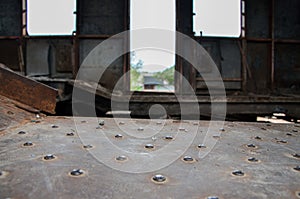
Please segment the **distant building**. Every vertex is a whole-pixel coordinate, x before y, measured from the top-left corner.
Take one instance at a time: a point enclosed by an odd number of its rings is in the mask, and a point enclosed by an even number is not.
[[[154,90],[156,86],[160,85],[164,85],[163,82],[152,76],[147,75],[149,76],[144,76],[144,89],[147,90]]]

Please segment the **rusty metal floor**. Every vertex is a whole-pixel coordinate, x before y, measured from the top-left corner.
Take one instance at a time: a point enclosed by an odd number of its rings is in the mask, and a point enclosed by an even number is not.
[[[185,121],[186,128],[199,127],[197,135],[192,144],[184,154],[167,167],[152,172],[137,174],[126,173],[110,168],[96,159],[90,152],[99,150],[99,148],[91,143],[83,143],[74,125],[74,119],[65,117],[44,117],[36,118],[32,115],[25,115],[30,122],[9,126],[1,132],[0,141],[0,198],[99,198],[195,198],[199,199],[212,198],[300,198],[300,126],[296,124],[277,124],[226,122],[224,128],[220,130],[221,135],[213,137],[218,141],[209,154],[202,159],[197,157],[200,150],[211,150],[202,145],[203,135],[208,126],[208,121]],[[116,126],[113,119],[103,118],[105,124],[101,126],[95,126],[92,121],[95,118],[77,118],[80,122],[79,127],[87,132],[99,136],[99,132],[104,130],[111,139],[113,143],[121,147],[147,153],[157,150],[167,144],[176,140],[172,133],[174,129],[178,128],[178,122],[169,120],[164,123],[158,122],[154,125],[162,125],[162,133],[153,138],[139,140],[135,142],[133,138],[124,134],[114,137],[121,132]],[[144,120],[123,120],[122,125],[134,129],[136,124],[142,128],[148,122]],[[110,158],[122,165],[128,163],[132,159],[116,154]],[[110,149],[108,148],[97,152],[110,154]],[[145,149],[145,144],[152,144],[156,147],[152,150],[150,145]]]

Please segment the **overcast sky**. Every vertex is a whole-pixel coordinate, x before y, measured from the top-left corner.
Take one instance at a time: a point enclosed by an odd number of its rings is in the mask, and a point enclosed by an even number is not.
[[[70,35],[75,29],[75,16],[73,13],[76,9],[75,0],[28,0],[28,31],[30,35]],[[194,18],[194,30],[198,36],[201,30],[204,36],[234,36],[238,37],[240,33],[240,0],[194,0],[194,11],[196,15]],[[148,28],[158,28],[162,29],[175,30],[175,0],[131,0],[131,29]],[[150,51],[138,51],[136,54],[137,58],[144,60],[144,70],[153,71],[161,70],[170,66],[174,65],[175,59],[173,55],[167,53]]]

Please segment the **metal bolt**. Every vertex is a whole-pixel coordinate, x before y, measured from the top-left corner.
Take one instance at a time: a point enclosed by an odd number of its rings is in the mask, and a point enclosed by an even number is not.
[[[99,123],[100,126],[103,126],[105,122],[103,121],[105,120],[100,120]]]
[[[300,171],[300,166],[299,165],[293,168],[295,169],[293,170]]]
[[[255,139],[259,140],[263,139],[259,136],[256,136]]]
[[[115,135],[115,138],[122,138],[123,137],[122,134],[119,134]]]
[[[247,147],[252,148],[254,148],[257,147],[253,144],[247,144]]]
[[[161,121],[157,121],[156,123],[157,125],[161,125],[163,123]]]
[[[116,160],[119,161],[123,161],[127,160],[127,157],[123,155],[116,157]]]
[[[74,169],[69,173],[73,176],[79,176],[85,173],[84,172],[84,171],[80,169]]]
[[[72,132],[68,132],[70,133],[66,133],[66,136],[74,136],[74,133]]]
[[[149,149],[153,149],[154,147],[154,145],[152,144],[147,144],[146,143],[145,148]]]
[[[186,131],[186,129],[182,127],[181,128],[180,126],[179,131]]]
[[[293,136],[293,134],[291,133],[286,133],[287,136]]]
[[[183,159],[184,161],[189,162],[194,161],[194,159],[190,156],[184,156]]]
[[[57,125],[53,125],[50,127],[54,128],[58,128],[58,126]]]
[[[43,159],[46,160],[50,160],[55,159],[55,156],[52,154],[47,154],[46,157],[45,155]]]
[[[247,159],[249,160],[247,161],[252,162],[258,162],[258,159],[254,157],[251,157]]]
[[[283,143],[284,144],[288,143],[287,140],[278,140],[275,142],[279,143]]]
[[[300,154],[296,153],[291,155],[296,158],[300,158]]]
[[[22,133],[22,135],[27,133],[24,131],[20,131],[17,133],[21,135]]]
[[[160,174],[158,174],[152,177],[152,179],[153,181],[161,183],[166,181],[166,177]]]
[[[224,132],[226,130],[224,128],[220,128],[219,130]]]
[[[199,144],[198,147],[199,148],[205,148],[207,147],[203,144]]]
[[[172,140],[173,138],[173,136],[168,135],[164,137],[166,138],[164,139],[168,140]]]
[[[31,142],[27,142],[22,145],[24,146],[32,146],[34,144]]]
[[[208,196],[207,199],[219,199],[219,197],[215,196]]]
[[[93,146],[89,144],[88,145],[84,145],[83,148],[88,149],[93,148]]]
[[[140,131],[144,131],[144,128],[142,127],[140,127],[136,130]]]
[[[232,172],[233,175],[238,176],[244,176],[244,172],[240,170],[236,170]]]

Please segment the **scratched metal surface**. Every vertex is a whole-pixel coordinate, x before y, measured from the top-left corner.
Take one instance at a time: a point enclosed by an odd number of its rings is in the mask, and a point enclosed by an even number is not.
[[[226,122],[220,137],[215,137],[218,141],[210,153],[203,159],[198,159],[198,151],[208,149],[196,147],[203,142],[203,137],[208,126],[208,121],[200,121],[197,135],[193,143],[184,154],[193,157],[195,161],[186,163],[180,157],[170,165],[157,171],[143,174],[130,174],[111,169],[98,161],[88,152],[92,150],[97,150],[97,145],[90,148],[84,148],[76,130],[73,119],[64,117],[48,117],[40,118],[38,123],[34,122],[28,123],[12,129],[8,128],[0,138],[0,198],[94,198],[209,198],[209,196],[215,196],[222,199],[233,198],[300,198],[300,171],[293,169],[300,165],[300,156],[292,157],[300,151],[300,126],[293,124],[277,124]],[[79,118],[79,125],[91,133],[97,134],[100,130],[104,130],[111,138],[112,142],[118,146],[134,150],[147,151],[143,146],[147,143],[152,143],[156,146],[155,150],[173,140],[162,139],[167,135],[171,135],[173,129],[178,128],[178,122],[169,119],[165,124],[156,123],[163,126],[165,134],[157,135],[155,139],[144,139],[136,141],[122,133],[114,123],[113,119],[103,118],[105,124],[101,128],[93,123],[91,118]],[[136,132],[136,125],[142,127],[147,124],[147,120],[135,120],[129,121],[125,120],[122,124]],[[161,174],[166,177],[166,182],[159,184],[155,183],[150,179],[157,174]],[[71,176],[70,172],[74,169],[82,169],[84,173],[78,176]],[[196,125],[195,121],[185,121],[186,129]],[[236,170],[241,170],[245,176],[235,176],[231,173]],[[42,158],[48,154],[53,154],[55,158],[48,160]],[[120,132],[124,136],[120,139],[113,136]],[[257,162],[247,161],[251,157],[257,158]],[[33,146],[22,146],[27,142],[32,142]],[[26,134],[18,134],[22,130]]]

